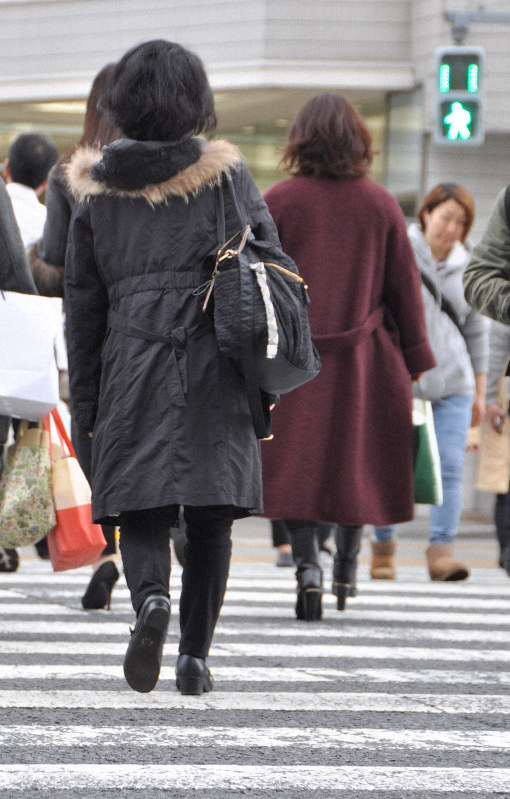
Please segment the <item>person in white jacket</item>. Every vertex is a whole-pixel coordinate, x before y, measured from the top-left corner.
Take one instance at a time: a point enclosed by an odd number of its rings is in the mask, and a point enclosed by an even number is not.
[[[452,183],[442,183],[431,190],[423,202],[418,215],[419,222],[411,225],[408,232],[422,280],[422,288],[428,336],[437,362],[436,367],[423,375],[414,393],[431,401],[440,456],[444,498],[442,506],[431,506],[429,547],[426,552],[429,575],[432,580],[455,581],[467,579],[470,570],[453,556],[453,545],[462,509],[462,482],[464,458],[469,427],[480,425],[485,411],[485,396],[488,355],[488,322],[470,307],[464,297],[462,281],[463,273],[470,259],[470,245],[466,240],[474,218],[474,203],[471,194],[462,186]],[[395,578],[395,527],[375,528],[375,540],[372,544],[371,577],[376,578]]]
[[[36,133],[20,134],[11,144],[3,168],[7,190],[9,194],[25,248],[37,241],[42,235],[46,218],[46,208],[39,198],[46,188],[48,173],[57,160],[58,152],[54,142],[46,136]]]

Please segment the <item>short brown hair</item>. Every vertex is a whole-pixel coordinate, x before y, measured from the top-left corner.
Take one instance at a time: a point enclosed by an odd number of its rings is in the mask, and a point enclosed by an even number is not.
[[[431,190],[425,198],[419,210],[418,215],[419,220],[422,230],[425,231],[426,224],[425,219],[425,215],[430,213],[439,205],[451,199],[457,202],[464,209],[466,216],[466,221],[463,235],[460,239],[463,243],[473,223],[475,210],[473,198],[469,191],[459,184],[445,182],[437,185]]]
[[[347,98],[333,93],[322,93],[313,97],[298,111],[291,124],[286,145],[280,165],[281,169],[296,175],[310,175],[323,177],[364,176],[369,170],[373,159],[372,140],[364,120]]]

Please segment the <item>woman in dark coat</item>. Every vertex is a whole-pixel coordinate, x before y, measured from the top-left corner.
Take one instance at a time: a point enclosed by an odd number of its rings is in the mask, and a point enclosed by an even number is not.
[[[195,135],[212,130],[216,122],[212,93],[200,59],[175,43],[159,40],[145,43],[126,53],[115,69],[106,102],[113,119],[126,137],[99,151],[77,151],[68,168],[68,181],[78,202],[70,228],[65,281],[71,398],[74,421],[93,436],[92,470],[93,516],[96,522],[117,521],[121,527],[120,549],[137,621],[125,659],[124,673],[132,689],[149,692],[157,682],[169,619],[170,526],[177,523],[179,507],[183,505],[188,539],[180,602],[181,635],[176,673],[180,692],[198,694],[213,688],[206,660],[224,595],[230,565],[232,520],[262,511],[261,458],[242,378],[219,351],[210,317],[202,311],[203,291],[211,275],[218,242],[216,220],[217,186],[230,173],[256,235],[278,241],[273,220],[236,148],[225,141],[204,142]],[[231,237],[240,226],[228,195],[225,199],[226,234]]]
[[[283,398],[273,413],[273,440],[263,444],[264,503],[266,516],[285,519],[292,535],[298,582],[297,618],[320,619],[322,578],[316,541],[317,521],[336,523],[337,550],[332,587],[341,610],[352,584],[363,524],[410,520],[413,516],[413,492],[411,380],[435,364],[427,339],[419,276],[399,206],[384,188],[365,177],[372,160],[371,139],[364,122],[348,100],[331,93],[313,97],[297,114],[291,126],[282,164],[294,176],[273,186],[264,196],[277,227],[283,249],[292,256],[310,288],[310,321],[313,339],[321,357],[322,371],[316,379]]]
[[[48,296],[64,297],[64,273],[66,248],[71,217],[75,202],[66,181],[65,169],[75,151],[79,148],[104,146],[119,138],[121,133],[101,107],[115,65],[111,63],[104,66],[95,77],[88,97],[83,132],[77,143],[57,161],[50,173],[46,195],[47,214],[42,238],[28,249],[28,254],[31,268],[39,293]],[[82,604],[85,609],[101,609],[110,606],[112,589],[119,578],[119,573],[115,562],[116,552],[115,525],[103,524],[103,532],[107,545],[94,567],[91,579],[82,597]],[[91,480],[91,441],[86,432],[74,423],[72,427],[72,441],[81,466],[88,480]]]

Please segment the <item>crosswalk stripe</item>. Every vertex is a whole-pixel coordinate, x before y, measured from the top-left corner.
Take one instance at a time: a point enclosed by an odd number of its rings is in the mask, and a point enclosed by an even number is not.
[[[0,743],[5,746],[15,744],[21,746],[27,745],[35,749],[43,747],[73,748],[77,745],[84,747],[112,747],[112,741],[121,740],[124,745],[134,745],[139,748],[146,748],[151,746],[175,748],[185,745],[197,748],[213,744],[225,749],[233,746],[246,748],[263,746],[267,748],[309,747],[312,734],[314,739],[314,748],[321,749],[335,748],[340,746],[355,750],[369,747],[375,749],[383,745],[408,749],[490,751],[494,749],[510,750],[510,731],[459,731],[453,737],[450,731],[420,729],[406,730],[386,730],[377,728],[334,729],[323,727],[288,728],[276,727],[207,727],[147,726],[135,728],[120,724],[115,726],[65,725],[61,726],[17,725],[0,730]]]
[[[478,661],[488,663],[510,663],[510,650],[496,649],[488,649],[472,651],[468,649],[392,646],[388,647],[363,644],[356,645],[300,644],[292,645],[288,644],[260,643],[217,642],[211,649],[211,659],[236,656],[253,657],[260,657],[262,651],[265,658],[275,657],[298,658],[306,659],[329,658],[340,660],[348,658],[380,660],[410,660],[417,661],[428,659],[439,661],[466,662]],[[0,657],[4,654],[31,654],[35,648],[38,654],[67,656],[76,655],[125,655],[126,643],[108,643],[93,641],[66,641],[65,647],[61,641],[40,640],[35,645],[33,641],[0,640]],[[165,652],[170,653],[173,636],[171,632]]]
[[[373,790],[375,784],[380,791],[397,791],[401,797],[404,784],[405,790],[434,791],[438,793],[450,793],[454,784],[464,792],[474,791],[473,795],[486,791],[508,790],[510,783],[510,769],[504,768],[491,769],[477,768],[468,769],[452,768],[415,768],[336,766],[252,766],[128,764],[86,765],[71,764],[61,765],[22,765],[0,766],[0,788],[15,791],[32,789],[45,790],[49,789],[70,791],[88,788],[93,785],[96,790],[116,789],[121,784],[124,790],[139,790],[147,797],[147,792],[166,784],[171,785],[173,790],[234,790],[241,791],[266,790],[276,791],[285,789],[332,790],[339,792]]]
[[[443,596],[425,596],[413,595],[406,598],[407,602],[417,609],[424,608],[434,610],[440,609],[446,611],[457,606],[458,596],[447,595]],[[462,596],[462,602],[463,608],[476,611],[508,611],[508,601],[502,598],[470,597]],[[372,606],[393,608],[393,606],[405,604],[401,595],[367,594],[353,600],[353,609],[358,603],[368,608]],[[288,589],[280,592],[257,591],[256,596],[257,604],[262,607],[269,605],[278,607],[283,604],[290,604],[295,603],[295,590]],[[242,591],[234,591],[228,590],[226,596],[226,605],[234,605],[245,602],[251,604],[255,595],[253,589]],[[34,613],[57,613],[58,609],[62,608],[61,612],[66,612],[61,605],[54,603],[41,603],[41,607],[35,606]],[[325,605],[335,606],[335,599],[326,592],[324,596]],[[127,592],[123,596],[119,593],[118,598],[122,600],[125,596],[126,607],[130,607]],[[67,612],[72,613],[74,609],[67,609]]]
[[[214,665],[214,676],[217,688],[221,689],[223,682],[266,682],[274,684],[337,682],[367,681],[373,683],[395,683],[418,684],[443,682],[447,684],[466,685],[466,672],[460,671],[433,669],[419,669],[357,668],[350,669],[302,666],[288,667],[275,666],[271,667],[243,666],[238,668]],[[84,680],[104,681],[114,679],[124,679],[120,665],[107,665],[102,663],[82,665],[62,664],[48,664],[44,666],[43,676],[45,680]],[[41,665],[18,665],[0,665],[0,681],[41,680]],[[469,671],[469,681],[470,685],[501,686],[510,686],[510,674],[500,671]],[[160,680],[160,686],[170,679],[173,685],[174,678],[163,671]]]
[[[370,625],[359,626],[343,624],[333,628],[323,625],[319,628],[300,625],[292,621],[287,628],[272,624],[259,624],[257,631],[257,641],[262,642],[276,638],[316,638],[318,628],[322,640],[334,639],[342,640],[354,638],[358,640],[369,638],[376,641],[400,640],[404,638],[407,642],[442,642],[469,643],[476,642],[490,646],[510,643],[510,623],[507,630],[464,629],[460,630],[427,628],[395,629],[377,627]],[[90,619],[81,621],[52,621],[52,635],[67,635],[75,637],[109,636],[126,638],[128,622],[107,622],[102,620],[96,629],[91,629]],[[8,619],[0,619],[0,635],[13,636],[37,635],[48,634],[47,620],[15,620],[7,614]],[[250,635],[252,631],[247,621],[246,626],[235,626],[223,623],[216,638],[217,642],[225,638],[235,638]],[[0,640],[0,654],[3,648]]]
[[[20,692],[0,690],[0,708],[46,707],[57,708],[87,708],[91,709],[108,708],[154,708],[165,709],[182,708],[198,710],[245,710],[297,711],[321,713],[334,711],[351,712],[412,713],[477,715],[505,715],[510,714],[510,696],[491,694],[475,696],[468,694],[456,694],[452,696],[429,694],[389,695],[385,692],[342,693],[332,692],[282,692],[218,691],[205,695],[197,702],[196,697],[181,696],[177,691],[162,690],[145,695],[130,691],[127,687],[119,691],[84,690],[78,691],[55,690],[47,693],[28,690]]]

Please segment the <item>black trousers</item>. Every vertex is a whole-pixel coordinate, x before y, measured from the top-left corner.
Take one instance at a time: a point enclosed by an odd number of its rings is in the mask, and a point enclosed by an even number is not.
[[[182,584],[180,602],[180,620],[181,636],[178,652],[202,658],[207,657],[224,598],[229,571],[231,555],[231,532],[233,520],[230,507],[220,506],[184,506],[187,541],[182,576]],[[120,547],[126,579],[134,610],[138,614],[143,603],[148,596],[155,593],[169,596],[170,564],[170,527],[177,522],[179,506],[169,506],[147,510],[125,512],[120,515]]]
[[[497,537],[501,553],[506,550],[510,549],[510,491],[509,493],[496,495],[494,514]]]

